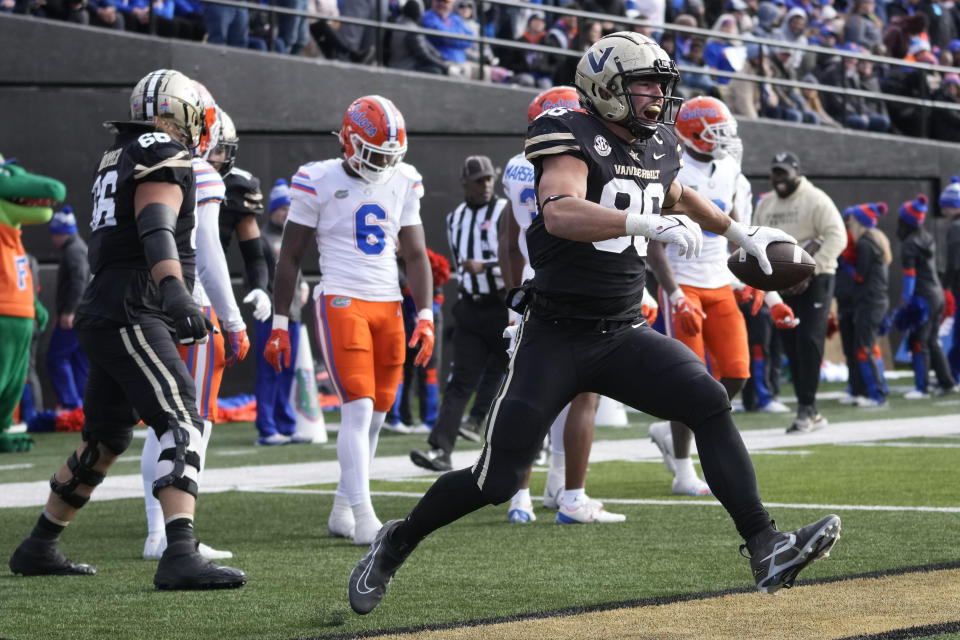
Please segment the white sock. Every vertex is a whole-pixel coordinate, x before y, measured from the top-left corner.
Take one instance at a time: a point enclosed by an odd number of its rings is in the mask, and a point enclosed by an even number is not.
[[[356,522],[361,525],[371,521],[379,523],[380,522],[375,513],[371,503],[368,498],[367,500],[359,504],[352,505],[351,508]]]
[[[332,515],[336,515],[345,517],[349,515],[352,519],[353,515],[350,503],[347,497],[339,494],[335,494],[332,511]]]
[[[564,450],[563,435],[565,426],[569,412],[570,404],[568,403],[561,411],[552,424],[549,431],[551,443],[551,457],[564,454]]]
[[[691,456],[684,458],[675,458],[675,476],[678,481],[691,481],[698,478]]]
[[[386,412],[373,411],[372,415],[369,434],[370,460],[372,462],[375,456],[379,438],[379,434],[384,423],[385,422]]]
[[[213,423],[208,420],[204,420],[204,430],[202,436],[201,444],[199,452],[200,464],[200,471],[198,475],[198,488],[202,483],[203,473],[206,468],[205,462],[207,449],[212,433]]]
[[[155,478],[157,462],[160,452],[160,443],[153,429],[148,426],[141,456],[141,472],[144,489],[145,507],[148,532],[148,537],[155,537],[165,534],[164,521],[162,508],[159,502],[153,495],[153,483]]]
[[[561,497],[561,504],[571,510],[578,508],[585,495],[585,488],[580,488],[578,489],[565,489]]]
[[[337,492],[346,496],[352,506],[370,501],[369,492],[370,439],[369,434],[373,413],[373,401],[369,398],[362,398],[344,404],[341,408],[341,423],[337,439],[337,455],[341,470]]]
[[[524,506],[532,504],[529,488],[524,488],[517,491],[517,492],[513,497],[511,501],[511,505],[522,505]]]

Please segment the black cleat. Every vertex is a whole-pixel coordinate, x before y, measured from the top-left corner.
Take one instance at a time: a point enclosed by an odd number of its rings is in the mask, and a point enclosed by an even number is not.
[[[220,566],[204,558],[197,550],[198,544],[195,540],[187,543],[183,542],[167,546],[159,561],[154,580],[155,588],[162,590],[193,590],[239,588],[247,582],[245,572],[233,568]]]
[[[77,564],[64,557],[59,551],[56,543],[46,543],[27,536],[20,544],[14,552],[9,561],[9,567],[15,575],[31,576],[50,575],[95,575],[97,570],[89,564]]]
[[[483,439],[483,433],[481,424],[471,417],[462,421],[458,431],[460,436],[477,443],[481,442]]]
[[[439,448],[427,451],[415,450],[410,453],[410,457],[414,464],[418,466],[429,470],[443,472],[452,470],[452,466],[450,454]]]
[[[348,595],[351,608],[358,614],[365,615],[374,609],[383,597],[395,573],[410,554],[412,548],[404,550],[397,548],[389,542],[388,537],[404,520],[393,520],[386,523],[379,531],[367,552],[351,572],[348,585]]]
[[[818,559],[829,556],[830,551],[838,539],[841,526],[840,517],[831,514],[809,525],[789,533],[777,531],[765,532],[740,547],[741,554],[750,559],[752,571],[759,591],[768,594],[775,594],[781,587],[790,588],[800,571]],[[750,555],[743,554],[745,549],[750,550]]]

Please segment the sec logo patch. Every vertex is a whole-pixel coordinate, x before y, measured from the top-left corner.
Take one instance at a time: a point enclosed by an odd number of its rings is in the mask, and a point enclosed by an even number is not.
[[[601,135],[596,135],[594,142],[594,146],[597,153],[601,156],[605,157],[609,155],[612,150],[606,138]]]
[[[336,297],[331,300],[331,306],[337,308],[342,308],[349,307],[351,303],[351,299],[346,297]]]

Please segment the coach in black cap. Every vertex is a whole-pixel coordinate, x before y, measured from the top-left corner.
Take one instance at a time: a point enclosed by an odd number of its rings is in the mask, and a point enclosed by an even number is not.
[[[824,427],[828,422],[816,409],[816,397],[824,348],[826,326],[834,291],[837,260],[846,245],[846,232],[842,216],[829,196],[810,182],[802,173],[799,159],[792,151],[782,151],[775,154],[771,162],[771,183],[774,191],[758,202],[754,215],[753,223],[781,229],[791,235],[813,255],[816,265],[813,277],[788,290],[782,291],[784,302],[792,308],[800,324],[794,329],[781,330],[780,335],[787,357],[798,400],[797,417],[787,429],[787,433],[804,433]]]
[[[458,433],[476,441],[480,440],[479,428],[461,429],[461,420],[470,396],[477,390],[476,405],[483,402],[481,390],[477,388],[482,378],[497,382],[485,402],[490,403],[507,365],[506,343],[502,335],[507,322],[504,287],[498,262],[498,226],[508,200],[494,196],[494,184],[497,173],[489,157],[482,155],[474,155],[466,157],[460,173],[465,199],[446,217],[446,231],[458,278],[458,299],[453,309],[454,322],[452,370],[439,408],[437,421],[429,437],[430,451],[415,450],[410,453],[413,463],[436,472],[452,469],[450,458]]]

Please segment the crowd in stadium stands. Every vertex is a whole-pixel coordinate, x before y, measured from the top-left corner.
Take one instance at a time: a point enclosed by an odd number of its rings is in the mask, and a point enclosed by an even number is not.
[[[22,13],[121,30],[197,40],[218,44],[371,64],[378,58],[375,29],[338,21],[337,17],[365,18],[465,35],[479,35],[582,52],[601,36],[624,27],[617,17],[642,20],[654,25],[673,24],[715,31],[716,37],[693,36],[652,27],[626,26],[656,38],[684,69],[682,90],[685,96],[708,95],[724,99],[738,117],[766,118],[959,141],[960,111],[926,110],[914,105],[711,76],[692,69],[735,71],[772,78],[960,103],[960,75],[896,65],[895,59],[951,66],[960,48],[960,7],[949,1],[903,0],[532,0],[544,9],[508,7],[474,0],[378,0],[306,0],[260,0],[260,4],[312,13],[309,17],[205,3],[200,0],[154,0],[132,0],[0,0],[0,11]],[[576,56],[478,44],[470,41],[396,30],[385,34],[380,59],[390,67],[540,88],[573,83]],[[739,41],[739,34],[892,58],[889,64]],[[610,19],[595,21],[549,11],[554,6],[604,14]]]

